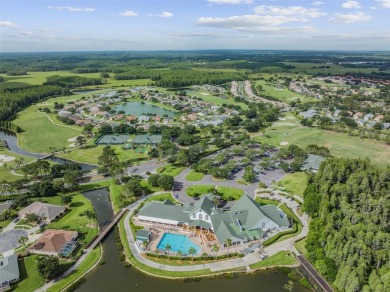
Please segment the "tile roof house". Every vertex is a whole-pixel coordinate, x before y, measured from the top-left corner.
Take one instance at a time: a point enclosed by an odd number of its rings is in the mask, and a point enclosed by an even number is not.
[[[64,247],[73,247],[72,252],[77,245],[73,244],[76,239],[78,235],[78,232],[74,231],[59,230],[47,229],[39,238],[29,249],[30,252],[39,254],[52,255],[58,256],[59,255],[64,255],[65,250]],[[70,252],[69,248],[65,252]]]
[[[215,207],[213,201],[213,195],[203,195],[200,200],[194,203],[186,203],[182,206],[173,204],[169,199],[162,202],[156,201],[148,202],[142,207],[137,215],[138,219],[158,223],[175,225],[182,224],[212,230],[216,236],[219,243],[223,246],[227,239],[231,239],[233,245],[238,245],[256,239],[262,238],[269,232],[276,232],[290,227],[290,223],[285,213],[273,205],[262,206],[247,195],[243,195],[239,200],[234,203],[230,210],[223,210]]]
[[[32,213],[38,215],[36,216],[44,217],[46,221],[51,222],[57,218],[62,214],[65,212],[66,208],[63,206],[61,206],[50,204],[38,202],[34,202],[20,211],[19,212],[19,217],[24,217],[27,215]]]
[[[15,254],[9,256],[0,258],[0,291],[1,289],[9,287],[10,284],[18,281],[20,277],[19,268],[18,266],[17,255]]]

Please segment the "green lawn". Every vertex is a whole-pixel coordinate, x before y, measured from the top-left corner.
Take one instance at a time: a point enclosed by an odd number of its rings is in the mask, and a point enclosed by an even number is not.
[[[250,265],[251,270],[252,269],[259,269],[271,267],[278,266],[292,265],[297,263],[296,259],[293,256],[291,252],[287,251],[280,251],[274,255],[264,260],[254,264]]]
[[[278,182],[278,185],[283,186],[286,190],[287,191],[297,195],[303,198],[303,194],[306,188],[308,181],[308,174],[304,172],[298,172],[290,174],[289,174],[282,179],[282,180]]]
[[[301,147],[305,147],[311,144],[315,144],[319,146],[324,146],[329,148],[331,155],[338,157],[355,158],[364,158],[368,157],[374,162],[380,164],[389,164],[390,160],[390,146],[377,141],[365,139],[361,139],[357,137],[348,136],[347,134],[313,128],[305,127],[299,125],[299,120],[290,114],[288,114],[285,121],[279,121],[273,124],[273,126],[267,129],[262,137],[254,137],[254,140],[274,145],[279,146],[281,142],[287,142],[290,144],[295,144]]]
[[[217,191],[222,194],[222,198],[227,200],[230,197],[232,197],[234,201],[235,200],[239,199],[244,193],[245,192],[241,189],[233,187],[219,186],[217,186]]]
[[[307,256],[308,253],[306,248],[305,246],[306,242],[306,238],[303,239],[298,241],[295,244],[296,249],[304,255]]]
[[[210,193],[210,190],[215,188],[215,186],[213,185],[192,185],[194,186],[187,187],[185,191],[186,191],[186,194],[190,196],[194,196],[196,194],[203,195],[201,194],[206,194]]]
[[[60,126],[56,124],[51,123],[47,116],[40,112],[35,111],[39,108],[35,105],[32,106],[18,114],[18,116],[14,123],[21,127],[24,131],[18,134],[18,143],[21,148],[32,152],[41,153],[50,153],[51,151],[50,147],[54,147],[57,149],[68,148],[73,142],[68,141],[68,139],[79,136],[82,129],[80,128]],[[59,121],[52,120],[57,123]]]
[[[106,179],[106,180],[95,182],[88,183],[83,185],[80,185],[80,191],[83,192],[107,187],[108,188],[111,184],[111,179]]]
[[[88,210],[94,211],[92,203],[85,197],[80,194],[72,194],[72,201],[69,207],[70,210],[64,215],[57,220],[48,225],[48,228],[59,229],[71,230],[75,230],[85,235],[82,239],[83,244],[88,244],[98,233],[97,227],[92,227],[86,226],[91,223],[91,220],[86,217],[80,215],[83,211]],[[61,205],[61,196],[56,196],[54,197],[48,197],[40,198],[38,199],[48,203],[54,204]]]
[[[61,291],[68,286],[92,267],[99,259],[101,255],[101,250],[100,246],[96,248],[84,259],[84,260],[70,275],[63,279],[62,279],[46,291],[53,291],[51,292]]]
[[[188,181],[197,181],[201,180],[204,176],[204,174],[199,172],[193,171],[193,170],[187,174],[185,178]]]
[[[165,175],[169,175],[174,177],[175,176],[179,175],[185,168],[186,167],[181,167],[175,166],[171,164],[167,164],[167,165],[162,166],[158,168],[157,169],[156,171],[161,174]]]
[[[46,282],[39,274],[35,261],[38,256],[36,255],[32,255],[27,257],[26,257],[19,261],[19,268],[21,281],[14,285],[14,289],[11,291],[20,292],[31,292],[42,286]]]
[[[149,193],[152,193],[162,191],[164,190],[159,187],[154,187],[149,184],[147,180],[141,180],[141,182],[140,183],[142,187],[146,189]]]
[[[248,107],[247,105],[243,103],[239,103],[235,102],[233,98],[221,98],[219,94],[215,95],[207,91],[203,90],[197,90],[189,93],[188,92],[188,96],[196,96],[202,99],[203,101],[211,103],[215,105],[220,106],[224,104],[240,105],[243,109],[247,109]]]
[[[1,166],[0,167],[0,181],[1,181],[5,180],[10,182],[13,181],[23,178],[23,176],[18,176],[11,173],[11,170],[16,167],[15,166],[14,160],[12,161],[3,163],[5,164]],[[0,150],[0,155],[5,155],[11,157],[18,158],[22,158],[24,159],[23,163],[27,163],[34,160],[35,159],[27,156],[16,154],[6,149],[1,148],[3,149]],[[1,159],[0,162],[2,162]]]
[[[289,90],[287,87],[270,83],[265,80],[259,80],[255,82],[256,87],[257,86],[261,84],[263,92],[262,90],[259,95],[261,96],[262,94],[276,98],[279,100],[284,101],[290,101],[299,99],[302,101],[309,101],[314,100],[314,99],[307,97],[304,96]],[[255,90],[254,93],[256,93]]]
[[[172,194],[167,192],[168,193],[164,193],[153,196],[147,199],[146,201],[163,201],[167,199],[168,199],[175,203],[179,203],[173,198]]]
[[[119,211],[121,208],[121,197],[124,191],[123,188],[125,187],[122,185],[116,185],[114,181],[115,180],[111,180],[110,187],[110,197],[113,208],[115,213]]]

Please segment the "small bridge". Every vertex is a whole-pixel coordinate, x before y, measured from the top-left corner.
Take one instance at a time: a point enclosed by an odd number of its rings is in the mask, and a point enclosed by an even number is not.
[[[89,250],[93,250],[104,238],[118,222],[120,220],[127,210],[126,208],[125,208],[120,211],[120,212],[116,214],[112,221],[105,227],[103,231],[101,231],[98,237],[96,237],[94,241],[89,245],[87,249]]]
[[[333,292],[335,291],[331,286],[317,271],[314,267],[304,256],[300,255],[296,257],[301,264],[301,265],[309,274],[314,281],[326,292]]]
[[[54,156],[56,154],[53,153],[51,154],[49,154],[45,156],[38,158],[38,160],[44,160]]]

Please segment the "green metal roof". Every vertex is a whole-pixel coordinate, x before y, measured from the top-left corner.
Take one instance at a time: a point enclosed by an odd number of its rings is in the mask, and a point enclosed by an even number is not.
[[[134,137],[134,138],[131,142],[135,144],[158,144],[161,142],[162,138],[162,136],[160,135],[138,135]]]
[[[269,216],[269,218],[280,226],[285,227],[289,227],[290,225],[290,223],[285,213],[277,208],[275,205],[269,204],[271,205],[266,205],[261,207],[261,209],[268,218]]]
[[[140,210],[138,214],[140,216],[145,216],[154,218],[158,218],[182,222],[189,222],[189,214],[184,212],[182,206],[172,205],[166,202],[151,201],[153,202],[147,202]]]
[[[136,239],[144,241],[149,241],[150,239],[151,232],[144,229],[143,229],[136,231]]]
[[[322,161],[327,160],[324,157],[316,155],[308,155],[308,157],[303,163],[301,167],[302,170],[318,170]]]

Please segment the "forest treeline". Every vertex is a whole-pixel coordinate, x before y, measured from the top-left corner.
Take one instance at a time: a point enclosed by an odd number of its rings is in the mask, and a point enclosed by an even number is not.
[[[47,77],[47,81],[43,84],[46,85],[53,85],[57,86],[70,88],[83,86],[100,85],[102,84],[102,79],[100,78],[92,78],[77,76],[65,76],[53,75],[55,76],[51,76]]]
[[[41,101],[49,97],[61,95],[70,94],[69,89],[57,86],[49,85],[42,85],[19,89],[6,89],[0,90],[0,121],[8,120],[13,118],[17,112],[30,105],[33,103]]]
[[[222,84],[234,80],[239,80],[244,78],[243,74],[236,72],[215,72],[192,70],[174,70],[176,69],[168,70],[154,70],[138,68],[133,69],[123,73],[116,74],[114,78],[118,80],[122,80],[143,79],[145,78],[153,80],[156,86],[167,87],[180,87],[193,85],[206,84]]]
[[[390,291],[390,166],[384,167],[371,164],[369,160],[329,158],[322,164],[318,173],[310,178],[308,186],[304,194],[304,210],[313,218],[306,241],[309,260],[313,263],[320,273],[326,277],[340,291],[365,291]]]

